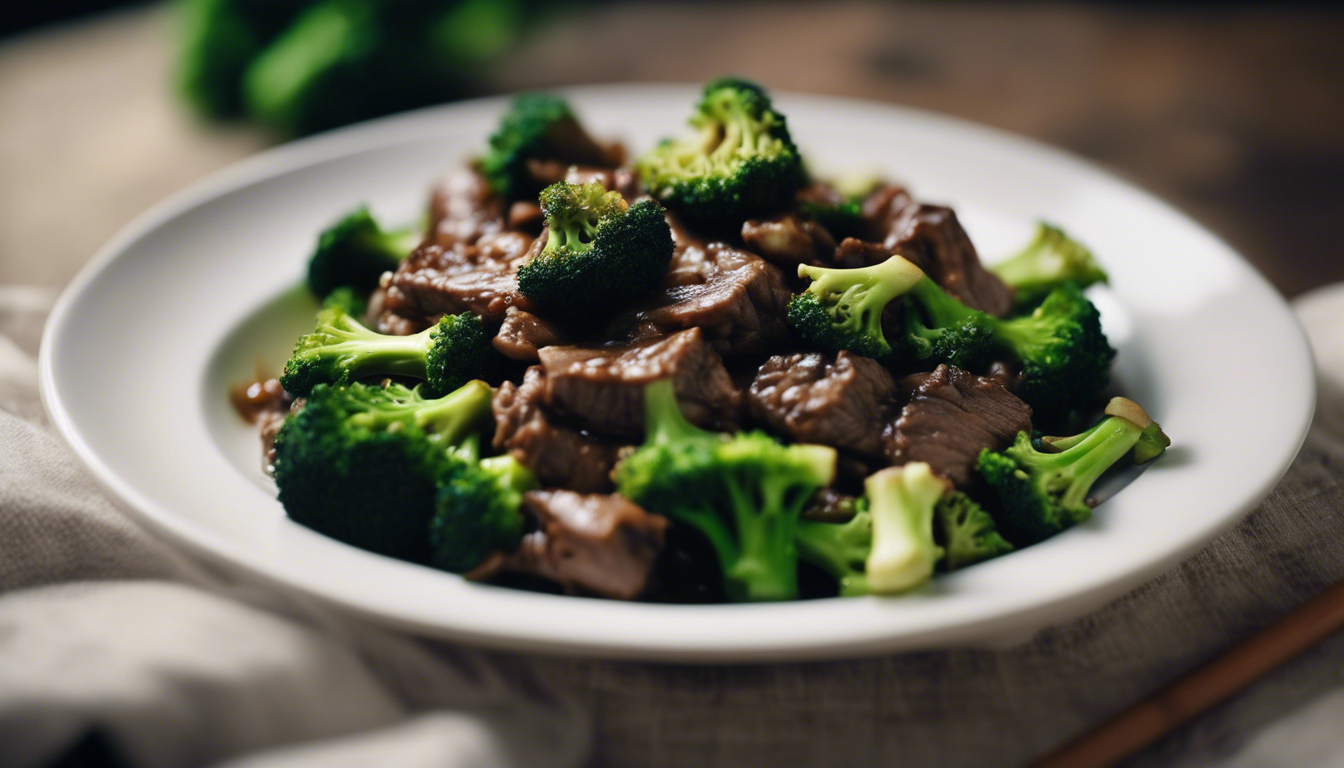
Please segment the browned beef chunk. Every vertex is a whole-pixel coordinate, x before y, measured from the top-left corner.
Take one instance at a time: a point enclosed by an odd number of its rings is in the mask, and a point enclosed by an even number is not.
[[[917,203],[903,188],[887,185],[873,192],[865,201],[863,208],[864,215],[888,253],[898,253],[916,264],[947,292],[969,306],[997,316],[1005,316],[1012,307],[1012,290],[998,277],[984,268],[969,237],[950,208]],[[878,252],[870,252],[870,258],[878,256]]]
[[[790,212],[770,219],[752,219],[744,222],[741,232],[742,239],[750,250],[771,262],[782,266],[791,271],[799,264],[808,264],[816,266],[831,266],[836,249],[835,241],[827,230],[815,221],[799,217],[797,213]]]
[[[847,198],[836,189],[828,183],[815,182],[799,190],[794,197],[799,204],[809,203],[824,206],[839,206],[847,203]]]
[[[462,168],[448,175],[432,192],[430,208],[430,223],[429,232],[435,237],[447,237],[456,242],[474,243],[484,235],[503,228],[506,211],[505,201],[494,194],[489,184],[478,172],[471,168]]]
[[[897,387],[890,374],[874,360],[842,351],[835,358],[815,352],[771,357],[760,369],[749,390],[749,404],[753,417],[773,430],[802,442],[819,443],[872,456],[883,455],[882,432],[890,418]]]
[[[506,222],[509,229],[525,232],[535,237],[539,235],[544,225],[544,214],[538,203],[531,201],[516,201],[509,208]]]
[[[916,461],[929,463],[934,472],[963,488],[973,484],[974,467],[982,449],[1001,450],[1012,442],[1018,432],[1031,429],[1031,408],[1006,390],[999,382],[940,364],[933,372],[914,374],[901,379],[897,385],[910,398],[883,437],[888,458],[894,466]]]
[[[538,353],[541,348],[568,342],[564,331],[549,321],[533,313],[522,310],[515,306],[510,306],[507,310],[500,329],[492,341],[494,348],[508,358],[523,362],[537,362],[541,359]]]
[[[617,142],[605,143],[595,140],[576,119],[567,118],[553,122],[547,133],[540,156],[545,159],[561,162],[567,167],[571,165],[616,168],[624,163],[626,154],[623,145]]]
[[[509,307],[532,308],[517,288],[517,269],[523,263],[533,239],[517,232],[504,231],[484,237],[475,244],[455,243],[446,248],[437,242],[422,244],[394,273],[386,289],[379,324],[384,333],[396,333],[398,328],[407,327],[412,331],[429,326],[441,315],[471,311],[491,324],[501,324]]]
[[[917,204],[906,189],[894,184],[883,184],[872,190],[864,200],[861,206],[861,213],[869,228],[867,240],[882,241],[890,231],[894,220],[906,209]]]
[[[578,165],[560,160],[529,160],[527,166],[529,175],[535,180],[537,192],[552,184],[563,181],[575,184],[600,183],[609,190],[619,189],[617,168],[608,166]],[[620,174],[620,181],[628,181],[628,174]],[[537,195],[528,195],[529,199]]]
[[[465,169],[449,177],[434,193],[431,208],[432,225],[428,239],[405,260],[382,289],[379,304],[378,328],[384,333],[407,334],[427,327],[445,313],[474,312],[491,324],[501,323],[509,306],[531,307],[517,289],[516,273],[536,239],[535,222],[529,222],[530,213],[522,209],[515,212],[491,191],[484,179],[473,169]],[[510,226],[509,218],[516,219],[517,227]]]
[[[563,180],[575,184],[599,183],[609,191],[618,191],[629,202],[643,194],[643,188],[637,173],[630,167],[606,168],[572,166],[566,170]]]
[[[571,118],[553,122],[536,157],[526,160],[527,174],[532,181],[514,192],[514,197],[520,199],[535,198],[537,193],[545,187],[565,179],[570,168],[576,166],[589,170],[614,169],[624,164],[626,154],[623,146],[618,143],[601,143],[592,138],[579,122]]]
[[[617,459],[618,446],[607,444],[557,423],[542,404],[546,384],[544,371],[538,366],[532,366],[526,373],[521,386],[506,381],[496,393],[493,403],[496,430],[493,443],[496,449],[506,450],[536,475],[543,485],[561,487],[583,492],[603,492],[612,489],[610,474]]]
[[[1023,378],[1020,364],[1015,361],[1007,360],[991,361],[985,376],[998,382],[1015,395],[1022,382]]]
[[[654,563],[662,549],[668,521],[661,516],[651,514],[624,498],[616,495],[582,494],[564,490],[545,490],[525,493],[524,509],[537,520],[537,529],[525,535],[515,552],[497,554],[468,576],[475,580],[506,572],[534,575],[556,582],[569,593],[584,592],[617,599],[634,599],[644,592]]]
[[[282,388],[278,379],[259,377],[258,381],[231,388],[229,395],[231,403],[238,414],[249,422],[258,426],[263,449],[263,469],[268,475],[272,473],[275,457],[274,440],[290,413],[301,408],[306,401],[302,398],[294,398]]]
[[[843,268],[855,268],[867,266],[883,262],[892,256],[892,252],[881,244],[857,239],[851,237],[843,240],[836,250],[833,259],[836,266]]]
[[[686,239],[685,233],[674,227],[674,241],[678,242],[668,274],[661,289],[612,322],[611,333],[634,341],[668,334],[694,327],[700,327],[710,344],[722,355],[766,353],[789,336],[783,314],[792,295],[781,271],[754,254],[739,250],[720,242],[705,244]]]
[[[644,385],[671,376],[682,412],[691,422],[706,428],[727,431],[736,429],[742,398],[717,353],[706,343],[700,329],[694,328],[662,338],[619,347],[548,346],[539,352],[546,383],[546,405],[593,432],[638,442],[644,438]]]

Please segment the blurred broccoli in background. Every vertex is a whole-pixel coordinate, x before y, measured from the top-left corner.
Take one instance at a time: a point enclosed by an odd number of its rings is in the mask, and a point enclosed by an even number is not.
[[[480,68],[512,47],[538,16],[531,7],[541,0],[462,0],[455,2],[412,0],[182,0],[182,53],[177,75],[180,91],[199,112],[210,118],[249,117],[289,136],[309,133],[397,111],[474,94]]]
[[[180,5],[181,42],[182,48],[176,76],[179,89],[185,98],[203,115],[214,118],[238,116],[244,113],[241,85],[244,72],[270,41],[284,29],[304,5],[304,0],[184,0]]]

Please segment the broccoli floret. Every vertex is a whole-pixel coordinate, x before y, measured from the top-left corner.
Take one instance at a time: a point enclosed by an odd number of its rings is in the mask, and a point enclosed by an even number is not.
[[[425,398],[420,391],[397,385],[377,387],[358,384],[336,387],[320,385],[312,390],[304,407],[288,419],[276,435],[274,473],[282,505],[293,520],[326,535],[373,552],[425,563],[430,555],[429,523],[434,511],[439,479],[463,461],[453,451],[489,421],[493,390],[483,382],[474,381],[440,399]]]
[[[898,342],[899,356],[906,359],[940,361],[964,370],[975,371],[982,370],[991,360],[995,347],[994,340],[988,325],[984,323],[979,315],[969,315],[945,327],[930,327],[924,323],[918,307],[912,302],[905,302],[902,313],[902,333]]]
[[[1024,249],[1012,257],[991,267],[991,271],[1016,290],[1015,301],[1020,306],[1029,306],[1037,302],[1063,283],[1072,282],[1082,290],[1096,283],[1107,283],[1108,276],[1085,246],[1068,237],[1062,230],[1044,223],[1039,223],[1033,238]]]
[[[848,522],[839,523],[799,520],[795,537],[800,559],[822,569],[836,580],[839,595],[843,597],[863,595],[870,592],[865,570],[868,557],[872,548],[872,518],[865,501],[860,500],[854,515]]]
[[[571,108],[565,100],[549,93],[530,93],[517,96],[489,140],[490,149],[480,160],[480,170],[497,193],[508,200],[522,194],[530,182],[526,169],[527,160],[546,155],[547,135],[554,127],[564,122],[576,120]]]
[[[1054,412],[1078,405],[1093,397],[1107,385],[1115,352],[1102,331],[1098,311],[1075,284],[1065,283],[1055,288],[1030,315],[1003,320],[965,306],[926,277],[912,288],[907,295],[906,328],[902,344],[906,350],[918,350],[936,361],[961,361],[973,370],[991,351],[1021,362],[1023,378],[1017,394],[1039,412]]]
[[[861,500],[853,519],[841,524],[801,520],[796,535],[800,558],[822,569],[836,579],[840,596],[902,592],[915,587],[929,578],[936,562],[951,571],[1010,551],[1014,548],[997,533],[993,518],[966,494],[951,489],[946,482],[933,475],[928,464],[914,463],[877,472],[866,483],[866,498]]]
[[[414,229],[383,230],[366,207],[361,206],[321,233],[316,249],[309,260],[307,282],[311,291],[321,300],[340,286],[349,286],[365,294],[376,288],[383,273],[396,270],[418,243],[420,236]]]
[[[807,343],[829,351],[849,350],[858,354],[879,359],[888,358],[893,351],[882,329],[882,311],[891,301],[903,294],[924,277],[924,273],[906,259],[895,257],[879,264],[855,269],[835,269],[799,265],[798,276],[813,279],[806,291],[791,300],[786,313],[787,320]]]
[[[486,458],[478,463],[463,462],[440,481],[429,531],[432,562],[436,567],[463,574],[479,565],[494,551],[515,549],[523,531],[522,499],[524,493],[537,487],[536,477],[510,455]]]
[[[1017,394],[1040,412],[1062,410],[1086,401],[1107,385],[1114,352],[1101,329],[1099,314],[1074,283],[1066,282],[1055,288],[1030,315],[1002,320],[966,306],[947,293],[905,258],[895,255],[881,264],[851,270],[799,266],[799,276],[814,279],[806,291],[792,299],[786,317],[807,343],[829,350],[845,349],[879,359],[897,357],[922,361],[946,362],[975,371],[996,354],[1021,362],[1023,380]],[[882,310],[897,297],[904,297],[902,332],[894,347],[882,330]]]
[[[1137,446],[1149,424],[1136,422],[1124,416],[1112,415],[1075,437],[1042,440],[1044,447],[1059,452],[1046,452],[1033,446],[1030,434],[1024,431],[1018,434],[1013,445],[1002,452],[982,451],[978,461],[978,472],[996,492],[1004,513],[997,522],[1008,540],[1019,546],[1037,542],[1091,517],[1091,508],[1088,496],[1096,480]]]
[[[619,491],[652,512],[665,515],[702,533],[716,552],[728,596],[735,601],[788,600],[798,595],[795,533],[801,512],[817,489],[829,485],[835,474],[836,451],[831,447],[814,445],[785,446],[759,431],[728,436],[705,431],[690,424],[680,412],[671,379],[661,379],[645,387],[646,442],[617,466],[614,474]]]
[[[674,247],[669,226],[661,206],[646,199],[628,206],[618,192],[607,192],[600,183],[580,185],[562,182],[547,187],[539,196],[549,231],[544,249],[518,270],[519,290],[550,312],[577,318],[615,308],[654,289],[667,271]]]
[[[454,390],[472,379],[493,377],[499,358],[479,317],[472,314],[444,315],[436,325],[419,333],[406,336],[384,335],[367,328],[339,306],[319,311],[316,330],[299,339],[280,379],[282,386],[293,395],[305,396],[320,384],[346,384],[368,376],[399,376],[423,379],[427,395],[438,395]]]
[[[303,0],[187,0],[181,3],[181,50],[176,77],[179,91],[202,115],[215,118],[238,116],[243,112],[243,100],[240,84],[245,70],[264,48],[292,19],[304,4]]]
[[[954,570],[1013,551],[1014,547],[998,533],[994,518],[975,501],[961,491],[952,491],[943,496],[935,507],[936,533],[945,553],[942,563],[947,570]]]
[[[546,93],[528,93],[516,97],[489,140],[489,149],[479,160],[479,168],[495,192],[506,200],[519,200],[536,194],[540,187],[527,168],[529,160],[556,159],[568,164],[605,166],[612,164],[613,159],[608,150],[597,144],[581,126],[569,104],[560,97]]]
[[[309,5],[248,67],[241,82],[247,110],[252,116],[287,134],[301,134],[320,130],[369,116],[380,96],[371,83],[377,79],[378,52],[386,32],[379,20],[375,4],[334,0]]]
[[[527,22],[519,0],[463,0],[459,2],[374,2],[370,0],[328,0],[305,3],[301,13],[252,62],[242,77],[242,92],[249,115],[286,134],[303,134],[483,90],[475,73],[514,42]]]
[[[760,86],[737,78],[723,78],[709,82],[689,122],[695,133],[684,139],[663,142],[638,161],[638,172],[651,194],[692,221],[706,226],[735,228],[748,218],[786,207],[805,179],[800,156],[789,134],[784,116],[775,110],[768,95]]]

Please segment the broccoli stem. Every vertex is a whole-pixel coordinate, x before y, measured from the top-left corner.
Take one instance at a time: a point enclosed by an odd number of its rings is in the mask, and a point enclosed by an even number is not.
[[[913,336],[931,340],[939,334],[929,328],[949,328],[971,319],[989,330],[996,348],[1018,359],[1031,359],[1033,351],[1054,342],[1059,332],[1059,324],[1054,318],[1043,316],[1038,313],[1004,320],[966,306],[927,277],[923,277],[909,292],[925,318],[929,320],[928,326],[915,325],[909,329]]]
[[[591,250],[593,241],[597,231],[597,227],[594,221],[586,216],[555,223],[558,225],[552,227],[548,236],[548,241],[544,251],[553,254],[564,247],[579,254]]]
[[[807,497],[789,499],[789,491],[797,484],[793,478],[767,478],[760,481],[758,493],[748,492],[737,483],[728,483],[727,488],[733,508],[738,538],[738,558],[726,572],[728,593],[736,601],[774,601],[795,599],[797,595],[797,553],[795,541],[796,525]]]
[[[802,520],[798,522],[796,540],[800,558],[820,568],[836,579],[839,596],[846,597],[869,594],[871,590],[864,572],[871,545],[871,518],[866,509],[861,509],[849,522],[841,524]]]
[[[1060,453],[1043,453],[1032,449],[1029,442],[1012,446],[1006,452],[1021,464],[1040,473],[1054,474],[1047,482],[1056,490],[1064,486],[1060,501],[1066,509],[1076,509],[1086,505],[1091,487],[1100,476],[1128,453],[1138,441],[1143,432],[1142,427],[1122,417],[1112,416],[1083,433]]]
[[[493,389],[483,381],[474,380],[444,397],[431,400],[415,399],[400,403],[384,405],[349,417],[352,424],[371,429],[396,429],[396,425],[408,421],[431,435],[432,439],[443,444],[456,445],[473,433],[476,427],[490,412],[493,395]]]
[[[733,534],[710,506],[706,505],[693,508],[686,506],[680,507],[677,513],[678,521],[691,525],[703,534],[714,550],[719,563],[733,563],[739,557],[740,551]]]
[[[985,323],[991,328],[995,341],[1000,348],[1010,351],[1019,359],[1030,359],[1035,357],[1034,352],[1043,346],[1053,343],[1060,331],[1060,324],[1053,318],[1034,313],[1031,315],[1004,320],[986,316]]]
[[[341,361],[348,371],[348,378],[352,380],[366,375],[379,374],[390,376],[406,376],[420,378],[425,375],[425,358],[434,340],[431,335],[433,328],[409,336],[396,336],[380,334],[366,327],[344,311],[324,310],[320,316],[327,321],[318,323],[320,331],[335,342],[323,344],[322,356]]]
[[[661,379],[644,386],[644,410],[646,418],[646,443],[667,444],[687,439],[704,438],[713,434],[699,428],[689,422],[682,413],[676,395],[673,381],[670,377]]]
[[[948,328],[973,317],[988,322],[995,320],[982,312],[969,308],[946,292],[931,279],[921,273],[921,278],[907,292],[914,300],[932,328]]]
[[[868,557],[866,570],[869,588],[875,594],[891,594],[912,589],[930,578],[936,563],[943,553],[933,540],[934,507],[948,488],[946,481],[934,475],[929,464],[914,462],[900,467],[885,469],[874,474],[865,481],[865,494],[868,500],[873,529],[873,547]]]

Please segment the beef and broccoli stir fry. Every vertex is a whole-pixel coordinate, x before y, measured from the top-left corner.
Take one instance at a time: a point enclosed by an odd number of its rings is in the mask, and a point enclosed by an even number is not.
[[[630,160],[622,146],[591,137],[567,102],[544,93],[517,97],[478,157],[435,189],[424,231],[396,231],[360,207],[321,235],[307,279],[323,306],[312,331],[300,339],[278,382],[257,383],[268,457],[284,508],[295,522],[360,548],[496,583],[613,598],[687,602],[772,601],[831,595],[898,594],[934,576],[1029,546],[1090,517],[1092,485],[1112,467],[1152,460],[1169,444],[1158,425],[1132,400],[1105,397],[1114,355],[1084,289],[1107,278],[1087,248],[1045,224],[1020,253],[986,269],[952,209],[920,202],[895,184],[837,185],[811,176],[780,112],[756,84],[726,77],[707,84],[685,131]]]

